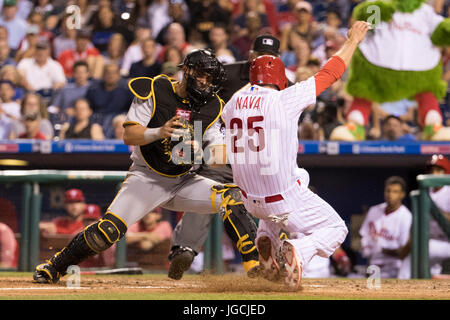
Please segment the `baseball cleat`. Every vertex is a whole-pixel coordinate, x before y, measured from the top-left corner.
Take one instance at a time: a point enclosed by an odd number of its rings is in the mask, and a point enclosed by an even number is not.
[[[34,281],[37,283],[48,283],[53,284],[58,282],[61,276],[61,275],[51,264],[47,259],[47,263],[44,263],[37,266],[34,272],[33,277]]]
[[[288,242],[284,241],[282,247],[282,255],[285,261],[284,268],[285,268],[284,273],[284,281],[287,286],[292,289],[298,289],[301,283],[302,271],[302,266],[301,262],[296,254],[294,246]]]
[[[260,271],[263,277],[268,280],[273,281],[278,281],[280,278],[280,266],[278,262],[276,257],[277,257],[275,249],[269,237],[264,236],[257,239],[257,247],[259,255]]]
[[[168,277],[175,280],[180,280],[185,272],[189,269],[194,259],[195,255],[194,251],[188,247],[179,247],[172,250],[169,256],[170,264],[168,273]]]

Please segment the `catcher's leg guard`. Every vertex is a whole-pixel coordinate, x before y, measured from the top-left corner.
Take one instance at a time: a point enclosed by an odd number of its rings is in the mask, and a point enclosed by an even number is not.
[[[103,218],[87,227],[73,238],[67,246],[57,253],[45,264],[40,265],[36,268],[34,276],[35,280],[39,282],[46,282],[42,280],[48,280],[48,282],[57,282],[60,276],[64,276],[69,266],[78,264],[90,256],[97,254],[109,248],[116,242],[120,240],[127,231],[127,227],[124,221],[119,217],[111,213],[107,213]],[[49,266],[59,275],[57,280],[44,270]]]
[[[234,185],[227,184],[223,185],[217,185],[212,187],[213,192],[211,196],[213,208],[217,194],[222,194],[222,201],[218,211],[221,215],[226,233],[235,244],[242,256],[244,269],[249,276],[255,276],[252,271],[259,265],[258,257],[258,253],[256,249],[255,242],[257,231],[257,225],[252,217],[244,207],[241,197],[240,189]]]

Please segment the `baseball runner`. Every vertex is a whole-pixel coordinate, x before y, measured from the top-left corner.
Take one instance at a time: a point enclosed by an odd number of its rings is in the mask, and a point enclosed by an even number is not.
[[[189,269],[195,257],[200,251],[207,237],[212,219],[213,215],[208,215],[198,214],[191,212],[185,212],[182,218],[174,229],[171,251],[169,256],[170,264],[168,275],[169,277],[177,280],[182,278],[183,273]],[[224,65],[227,78],[219,92],[220,97],[226,102],[230,99],[235,92],[241,89],[249,84],[249,76],[250,62],[257,57],[266,54],[279,56],[280,41],[271,35],[261,35],[256,38],[250,51],[248,61],[242,61]],[[228,165],[219,167],[201,166],[198,174],[222,183],[233,184],[233,177],[231,167]],[[254,277],[258,275],[258,253],[256,249],[251,252],[243,252],[239,246],[238,249],[242,256],[247,255],[246,259],[243,259],[243,268],[249,277]],[[198,230],[194,233],[190,230]]]
[[[68,245],[44,263],[37,266],[33,278],[38,283],[56,283],[66,272],[68,266],[78,264],[82,261],[107,249],[123,237],[129,227],[154,208],[161,207],[174,211],[189,211],[207,214],[221,210],[225,230],[233,241],[242,243],[243,251],[250,251],[254,245],[256,227],[252,227],[253,220],[246,212],[241,200],[239,189],[232,185],[221,184],[215,181],[198,175],[193,171],[194,159],[202,158],[203,151],[208,146],[213,160],[217,148],[223,149],[223,134],[218,123],[223,107],[223,103],[216,93],[224,77],[223,67],[211,52],[204,50],[196,50],[187,55],[182,66],[183,80],[179,82],[162,75],[153,79],[140,77],[131,80],[129,84],[131,90],[136,97],[131,105],[125,122],[124,144],[137,146],[131,156],[133,162],[121,188],[101,219],[87,227],[73,238]]]
[[[232,167],[234,182],[240,187],[244,204],[248,211],[259,219],[258,232],[256,243],[263,275],[270,280],[284,279],[285,284],[292,289],[297,289],[301,285],[302,268],[316,255],[328,258],[344,240],[348,231],[344,222],[332,207],[302,183],[297,164],[297,154],[298,146],[297,133],[299,117],[305,108],[315,103],[317,96],[342,76],[357,46],[364,37],[369,27],[366,22],[357,21],[349,32],[349,38],[343,46],[325,65],[318,73],[306,80],[289,87],[282,61],[277,57],[263,55],[253,60],[250,69],[250,88],[242,90],[235,94],[226,105],[222,115],[226,128],[227,155]],[[289,239],[281,241],[278,236],[281,228],[289,232],[298,232],[306,235],[301,239]],[[284,261],[283,271],[279,255],[280,251]]]
[[[370,265],[377,265],[380,269],[380,276],[383,278],[397,278],[403,259],[399,256],[394,256],[390,252],[400,249],[406,245],[408,241],[412,222],[412,215],[408,208],[401,203],[404,198],[406,193],[406,183],[402,177],[392,176],[385,181],[385,191],[384,189],[385,202],[369,208],[367,215],[360,229],[362,249],[362,253],[364,257],[368,258]]]
[[[431,218],[430,220],[429,239],[429,256],[431,269],[430,272],[433,277],[441,274],[443,260],[450,258],[450,242],[448,237],[443,231],[435,219]],[[450,186],[447,185],[442,187],[430,188],[429,193],[432,200],[448,220],[450,221]],[[450,174],[450,160],[444,156],[439,154],[435,154],[427,161],[426,168],[426,172],[429,174]],[[399,273],[399,279],[407,279],[411,278],[411,257],[409,254],[403,261]]]

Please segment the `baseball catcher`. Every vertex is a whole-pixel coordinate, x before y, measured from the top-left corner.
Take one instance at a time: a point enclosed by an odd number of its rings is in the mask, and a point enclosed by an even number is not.
[[[103,218],[88,226],[71,240],[68,245],[44,263],[37,266],[33,278],[37,283],[56,283],[66,272],[68,266],[78,264],[88,257],[104,251],[122,238],[130,225],[141,219],[145,214],[154,208],[161,207],[174,211],[188,211],[204,214],[221,212],[225,229],[232,240],[242,248],[243,259],[258,264],[254,241],[256,234],[256,225],[242,204],[239,188],[232,185],[225,185],[197,174],[194,170],[202,151],[207,149],[210,156],[209,163],[224,163],[223,159],[216,160],[224,147],[220,121],[223,103],[216,93],[224,79],[223,67],[211,52],[206,50],[196,50],[187,55],[181,67],[184,74],[183,81],[175,81],[164,75],[157,76],[153,79],[143,77],[132,79],[128,85],[135,96],[124,124],[124,144],[135,146],[131,158],[133,162],[121,188],[107,210]]]

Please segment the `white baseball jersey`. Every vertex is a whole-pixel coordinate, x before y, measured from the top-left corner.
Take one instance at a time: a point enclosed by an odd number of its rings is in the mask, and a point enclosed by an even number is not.
[[[439,209],[444,212],[449,213],[450,211],[450,186],[447,185],[434,192],[432,188],[429,192],[431,198]],[[434,239],[446,241],[448,242],[448,238],[435,220],[432,217],[430,220],[430,234],[429,232],[430,239]]]
[[[412,214],[406,206],[402,205],[396,211],[386,214],[387,203],[382,203],[369,208],[369,210],[360,230],[360,234],[362,237],[362,251],[363,255],[369,258],[371,264],[382,266],[388,266],[397,270],[401,264],[401,259],[381,253],[382,248],[394,250],[399,248],[405,245],[409,238],[412,221]]]
[[[292,187],[299,177],[299,170],[297,165],[298,139],[297,135],[299,118],[303,110],[310,105],[315,103],[316,97],[315,78],[311,77],[305,81],[297,83],[292,86],[280,91],[255,85],[237,92],[224,107],[223,118],[226,128],[227,156],[233,170],[234,182],[249,196],[265,198],[264,197],[282,193]]]

